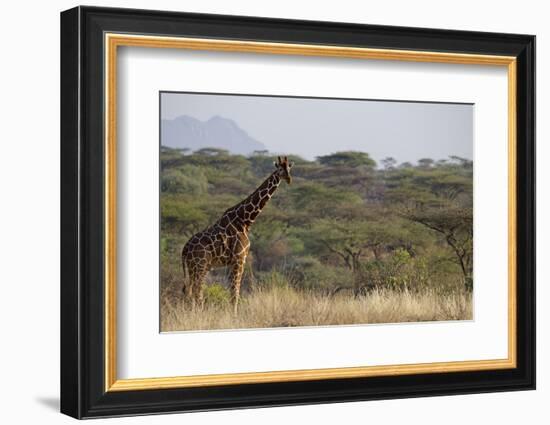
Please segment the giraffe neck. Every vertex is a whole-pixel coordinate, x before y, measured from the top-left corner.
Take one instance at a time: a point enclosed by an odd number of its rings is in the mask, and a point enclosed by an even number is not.
[[[239,219],[247,229],[252,225],[257,217],[271,198],[281,183],[281,179],[276,170],[249,196],[235,207],[235,210]]]

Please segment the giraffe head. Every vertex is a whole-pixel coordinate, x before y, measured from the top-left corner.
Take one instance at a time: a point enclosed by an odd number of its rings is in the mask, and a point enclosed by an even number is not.
[[[291,183],[292,179],[290,172],[291,169],[293,165],[293,161],[288,161],[286,155],[282,161],[280,156],[279,155],[278,160],[278,161],[274,162],[274,164],[277,170],[278,174],[278,176],[282,179],[283,179],[289,184]]]

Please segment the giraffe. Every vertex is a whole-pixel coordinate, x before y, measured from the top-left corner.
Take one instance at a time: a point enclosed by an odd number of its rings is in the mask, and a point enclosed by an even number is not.
[[[187,276],[182,289],[186,300],[191,301],[192,305],[203,306],[203,295],[204,281],[207,274],[212,268],[228,266],[230,270],[231,290],[231,300],[235,314],[237,312],[240,294],[240,286],[246,260],[250,246],[248,234],[250,227],[271,198],[283,179],[290,185],[292,179],[290,172],[293,165],[285,156],[283,160],[278,156],[278,161],[274,162],[275,170],[257,189],[241,202],[226,210],[217,222],[202,231],[192,236],[182,249],[182,263],[184,272]]]

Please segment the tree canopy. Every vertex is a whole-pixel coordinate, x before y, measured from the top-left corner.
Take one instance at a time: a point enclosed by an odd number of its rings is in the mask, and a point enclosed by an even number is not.
[[[312,161],[288,154],[294,162],[292,186],[283,183],[250,230],[251,246],[250,271],[244,277],[248,282],[259,282],[264,274],[277,272],[288,274],[296,285],[311,288],[333,288],[345,286],[359,290],[363,287],[400,284],[412,289],[417,285],[431,285],[435,288],[447,288],[458,283],[470,289],[472,284],[473,242],[473,228],[472,161],[458,157],[439,159],[422,158],[417,164],[399,163],[393,158],[385,158],[377,169],[377,163],[365,152],[345,151],[322,156]],[[264,151],[255,152],[249,157],[231,154],[223,149],[205,148],[193,153],[165,148],[161,151],[161,260],[176,263],[182,246],[192,234],[213,223],[226,209],[248,196],[274,169],[273,161],[276,156]]]

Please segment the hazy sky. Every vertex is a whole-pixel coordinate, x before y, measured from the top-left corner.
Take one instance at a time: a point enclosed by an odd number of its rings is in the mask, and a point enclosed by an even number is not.
[[[217,115],[233,120],[252,137],[263,143],[271,153],[296,154],[308,159],[342,150],[353,150],[367,152],[377,161],[389,156],[396,158],[400,162],[407,161],[414,162],[421,158],[443,159],[453,154],[473,160],[473,106],[468,104],[421,103],[386,101],[318,99],[175,93],[161,93],[161,119],[172,119],[181,115],[188,115],[203,121]]]

